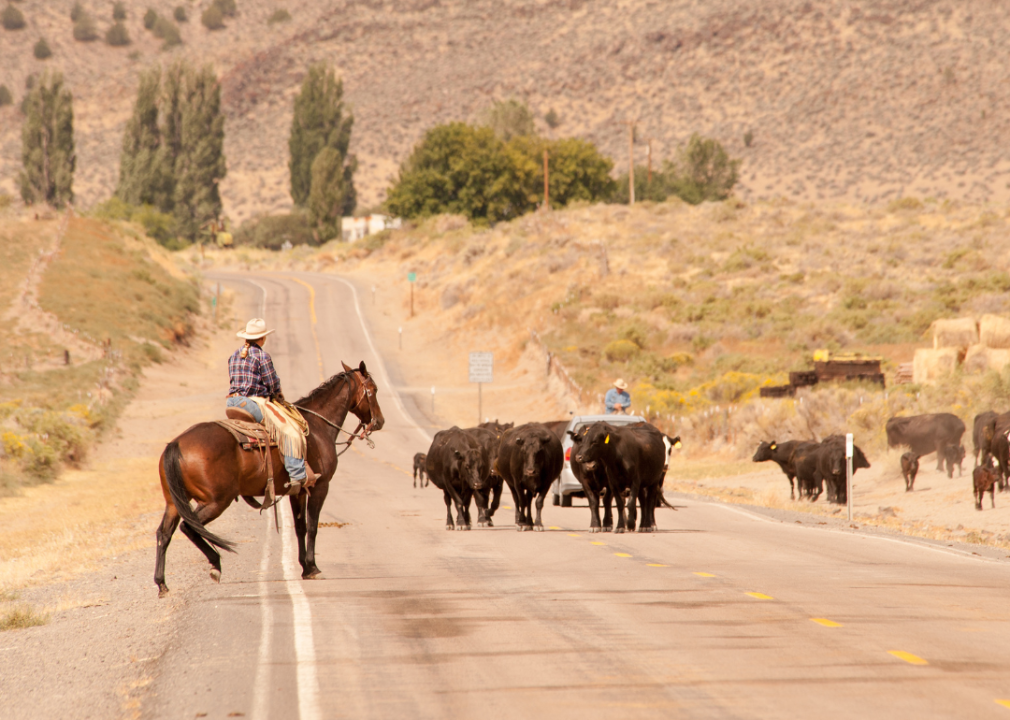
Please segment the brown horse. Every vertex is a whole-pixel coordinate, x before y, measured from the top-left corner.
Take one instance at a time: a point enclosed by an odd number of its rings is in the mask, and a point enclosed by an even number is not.
[[[234,553],[234,544],[212,533],[204,526],[222,514],[227,507],[241,496],[248,499],[265,495],[267,479],[262,454],[242,449],[228,430],[215,423],[205,422],[193,426],[168,444],[161,458],[159,469],[166,509],[158,530],[155,578],[160,598],[168,593],[165,577],[165,555],[172,536],[181,519],[183,533],[202,551],[212,566],[211,578],[219,582],[221,573],[220,555],[215,547]],[[345,371],[332,377],[294,405],[301,410],[310,430],[307,440],[307,463],[320,474],[308,496],[305,490],[290,498],[295,524],[303,579],[313,578],[320,573],[315,561],[314,548],[319,516],[337,465],[336,442],[349,410],[360,420],[361,438],[382,428],[384,419],[376,398],[377,388],[362,361],[356,370],[342,363]],[[278,450],[274,447],[271,453],[276,493],[283,494],[288,477]],[[195,511],[190,505],[191,498],[197,501]]]

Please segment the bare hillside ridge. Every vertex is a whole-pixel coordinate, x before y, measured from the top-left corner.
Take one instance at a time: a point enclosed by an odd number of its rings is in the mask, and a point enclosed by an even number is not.
[[[79,158],[76,189],[83,206],[105,198],[115,187],[121,132],[129,113],[140,69],[183,56],[196,63],[213,62],[224,81],[229,175],[222,187],[227,212],[235,219],[288,207],[287,142],[292,97],[309,63],[327,60],[337,65],[356,118],[352,148],[362,162],[358,178],[361,207],[374,206],[425,127],[455,119],[470,119],[495,98],[517,97],[531,104],[543,133],[587,136],[616,160],[618,171],[627,167],[627,119],[638,120],[637,161],[644,163],[650,137],[655,159],[666,157],[694,131],[717,137],[744,162],[739,193],[745,200],[783,195],[799,200],[832,199],[877,201],[904,195],[999,203],[1010,199],[1010,152],[1003,141],[1009,130],[1010,5],[994,1],[897,0],[878,2],[771,0],[763,2],[626,0],[614,2],[495,0],[289,2],[293,22],[268,26],[266,20],[277,6],[264,0],[239,0],[239,16],[216,34],[204,29],[197,18],[205,2],[190,4],[190,22],[181,26],[185,45],[166,53],[142,26],[141,17],[148,4],[169,15],[173,2],[127,2],[132,46],[124,49],[72,41],[68,2],[54,7],[37,0],[19,3],[29,23],[28,30],[0,33],[0,78],[20,100],[25,76],[49,66],[65,72],[75,93]],[[0,110],[0,190],[13,192],[20,151],[20,113],[10,106]],[[44,62],[33,59],[30,48],[39,36],[47,37],[55,56]],[[552,132],[541,119],[552,107],[563,122]],[[105,7],[93,7],[101,29],[111,22]],[[746,131],[754,133],[751,148],[743,146]]]

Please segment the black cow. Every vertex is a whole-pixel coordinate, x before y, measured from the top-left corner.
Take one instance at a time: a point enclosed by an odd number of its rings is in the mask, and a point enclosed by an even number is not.
[[[781,443],[774,441],[767,441],[760,444],[752,458],[752,462],[774,461],[788,478],[790,485],[790,499],[796,499],[794,481],[797,475],[796,464],[797,451],[802,449],[806,446],[818,446],[815,442],[791,440]]]
[[[494,421],[490,421],[478,424],[478,427],[488,429],[493,431],[500,435],[502,433],[506,430],[514,427],[514,422],[510,423],[500,423],[497,419]]]
[[[486,451],[476,439],[458,427],[436,433],[426,459],[426,471],[432,482],[443,491],[447,512],[446,530],[454,529],[452,514],[452,502],[457,506],[456,530],[470,530],[471,526],[469,509],[470,501],[475,489],[481,490],[485,487],[489,473]]]
[[[903,454],[901,458],[901,470],[906,486],[906,492],[913,490],[915,481],[919,468],[919,464],[918,457],[910,451]]]
[[[478,527],[493,527],[493,516],[500,504],[503,486],[502,478],[495,469],[501,437],[504,431],[479,426],[474,428],[469,428],[464,431],[472,436],[484,448],[487,459],[488,476],[483,487],[474,489],[474,497],[479,510]]]
[[[590,533],[609,532],[613,530],[612,502],[613,498],[610,492],[605,471],[602,465],[596,464],[592,470],[586,468],[583,462],[579,460],[580,445],[588,432],[590,426],[584,426],[575,432],[568,431],[573,443],[570,451],[569,460],[573,474],[581,484],[589,504],[591,515]],[[604,505],[604,516],[601,524],[599,509],[601,499]]]
[[[549,421],[542,423],[549,430],[557,436],[558,436],[559,440],[563,440],[567,428],[571,420],[561,420],[559,421]]]
[[[950,445],[959,445],[966,428],[964,422],[954,415],[949,413],[940,413],[906,417],[892,417],[885,423],[889,447],[906,446],[919,457],[937,452],[937,470],[943,471],[946,454],[946,448]]]
[[[966,451],[963,444],[949,445],[945,448],[944,458],[946,463],[948,478],[953,478],[953,469],[956,464],[959,470],[959,477],[963,476],[963,462],[966,455]]]
[[[800,442],[794,449],[791,455],[791,464],[796,476],[797,496],[801,498],[805,498],[811,502],[816,502],[824,489],[824,479],[819,470],[819,451],[822,445],[817,442]]]
[[[990,453],[998,464],[997,473],[998,473],[1000,492],[1005,491],[1008,485],[1007,480],[1010,475],[1010,413],[997,417],[994,423],[994,431],[990,443]]]
[[[833,435],[825,438],[817,452],[818,458],[818,469],[825,482],[828,502],[843,504],[847,502],[846,462],[845,451],[845,437],[841,435]],[[872,467],[860,448],[855,444],[853,448],[852,469],[853,477],[859,469]]]
[[[602,466],[606,473],[608,487],[617,504],[619,516],[616,532],[634,531],[636,522],[636,500],[642,505],[641,532],[653,532],[656,528],[654,509],[658,503],[666,504],[662,491],[666,453],[663,433],[647,422],[617,428],[601,421],[592,424],[580,442],[577,459],[590,472]],[[623,493],[629,491],[626,516]]]
[[[426,476],[425,468],[426,454],[422,453],[416,453],[413,460],[413,467],[414,487],[418,488],[418,479],[420,479],[422,489],[429,484],[428,478]]]
[[[508,485],[515,501],[517,530],[522,531],[532,530],[543,531],[541,516],[544,500],[551,485],[560,475],[564,461],[561,443],[557,436],[540,423],[530,423],[504,431],[501,439],[497,463],[497,471]],[[535,497],[537,510],[535,522],[532,517],[532,504]]]
[[[984,457],[986,453],[991,452],[991,442],[994,432],[994,427],[995,421],[998,416],[994,411],[988,411],[976,415],[973,422],[973,446],[974,460],[973,467],[978,467],[980,454]]]

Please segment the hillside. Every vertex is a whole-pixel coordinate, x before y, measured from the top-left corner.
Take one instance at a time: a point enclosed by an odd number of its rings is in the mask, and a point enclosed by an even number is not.
[[[145,366],[161,360],[176,343],[187,341],[200,306],[196,287],[179,272],[166,252],[131,228],[68,215],[39,219],[0,214],[0,300],[7,326],[0,362],[0,496],[23,484],[53,478],[63,464],[81,464],[99,434],[111,426],[135,386],[137,376]]]
[[[85,207],[107,197],[116,184],[120,136],[131,107],[139,71],[151,64],[179,59],[213,63],[223,79],[229,175],[221,187],[227,212],[234,220],[289,207],[286,145],[293,96],[308,64],[325,60],[337,65],[356,118],[352,148],[361,161],[358,179],[362,208],[377,204],[397,167],[426,128],[438,122],[472,118],[494,99],[517,97],[530,103],[545,134],[581,135],[597,143],[624,169],[627,165],[627,119],[638,120],[637,162],[644,163],[650,137],[655,160],[668,157],[694,130],[717,138],[744,161],[738,195],[746,201],[784,196],[794,200],[880,201],[907,195],[1002,203],[1010,199],[1010,151],[1003,140],[1009,133],[1010,5],[993,1],[887,0],[880,2],[773,0],[758,3],[636,0],[610,2],[579,0],[340,0],[324,4],[295,0],[283,3],[294,20],[269,26],[266,20],[279,5],[271,0],[238,0],[239,13],[224,30],[210,34],[197,20],[207,0],[188,3],[190,21],[181,26],[184,45],[166,53],[142,26],[141,16],[148,5],[167,15],[177,2],[127,0],[130,48],[72,41],[69,5],[27,0],[18,4],[29,22],[26,31],[0,31],[0,80],[20,99],[26,76],[47,68],[63,70],[75,95],[78,139],[77,194]],[[0,191],[12,192],[20,154],[19,111],[0,107]],[[46,37],[55,54],[47,61],[34,60],[30,50],[40,35]],[[111,21],[107,5],[91,4],[102,33]],[[541,118],[553,107],[561,118],[560,127],[550,131]],[[745,132],[753,132],[753,146],[744,147]]]

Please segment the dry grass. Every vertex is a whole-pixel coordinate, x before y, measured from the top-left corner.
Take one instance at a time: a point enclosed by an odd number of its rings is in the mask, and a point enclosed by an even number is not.
[[[50,617],[50,613],[37,610],[29,605],[21,604],[0,613],[0,632],[11,630],[21,629],[48,624]]]

